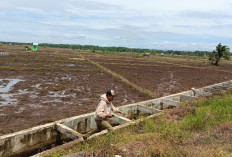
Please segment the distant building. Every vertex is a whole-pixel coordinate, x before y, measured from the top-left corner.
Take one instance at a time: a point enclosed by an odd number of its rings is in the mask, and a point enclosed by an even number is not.
[[[38,43],[35,43],[34,41],[33,46],[33,51],[37,51],[38,49]]]
[[[161,56],[164,56],[164,53],[161,53]]]
[[[150,57],[150,53],[144,53],[145,58],[146,57]]]

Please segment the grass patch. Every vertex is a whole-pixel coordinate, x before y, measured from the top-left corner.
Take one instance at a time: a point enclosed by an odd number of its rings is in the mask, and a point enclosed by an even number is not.
[[[210,98],[206,100],[202,101],[200,106],[198,106],[197,111],[195,114],[189,114],[183,119],[181,127],[184,129],[194,131],[210,130],[211,129],[217,125],[224,123],[228,121],[232,121],[232,95],[227,93],[223,97],[219,96],[213,97],[215,98]]]
[[[64,155],[65,155],[65,151],[61,151],[63,150],[60,151],[50,155],[49,157],[60,157]]]
[[[163,115],[152,119],[145,119],[141,122],[127,127],[112,134],[101,137],[97,137],[84,143],[80,143],[72,147],[72,149],[64,150],[64,154],[68,154],[82,151],[85,152],[86,156],[113,156],[117,154],[130,157],[137,156],[178,156],[182,157],[187,156],[231,156],[232,154],[232,111],[232,92],[231,91],[212,98],[205,98],[195,102],[183,104],[178,108],[173,109],[173,111],[167,112]],[[170,116],[175,117],[179,116],[178,121],[174,118],[170,121]],[[186,112],[183,113],[184,109]]]

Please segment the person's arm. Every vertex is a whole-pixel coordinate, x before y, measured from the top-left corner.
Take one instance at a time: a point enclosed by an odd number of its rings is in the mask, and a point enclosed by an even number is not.
[[[111,103],[111,107],[113,111],[114,112],[116,112],[122,114],[124,113],[121,111],[112,104],[114,103]]]

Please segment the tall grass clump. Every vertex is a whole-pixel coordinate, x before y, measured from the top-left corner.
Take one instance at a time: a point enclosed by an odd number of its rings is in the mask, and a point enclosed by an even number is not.
[[[226,94],[205,100],[200,102],[201,103],[196,105],[198,105],[197,111],[193,114],[189,114],[183,119],[181,124],[181,128],[185,130],[196,131],[209,130],[213,128],[215,126],[232,120],[232,97],[231,93],[226,93]]]

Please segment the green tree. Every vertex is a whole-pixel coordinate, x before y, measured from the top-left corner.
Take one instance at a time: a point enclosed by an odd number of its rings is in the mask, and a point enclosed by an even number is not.
[[[227,60],[229,60],[231,55],[230,50],[230,48],[228,46],[224,45],[223,46],[220,42],[216,47],[216,50],[215,50],[210,54],[209,59],[211,63],[211,64],[215,65],[219,65],[218,64],[222,57],[223,58]]]

